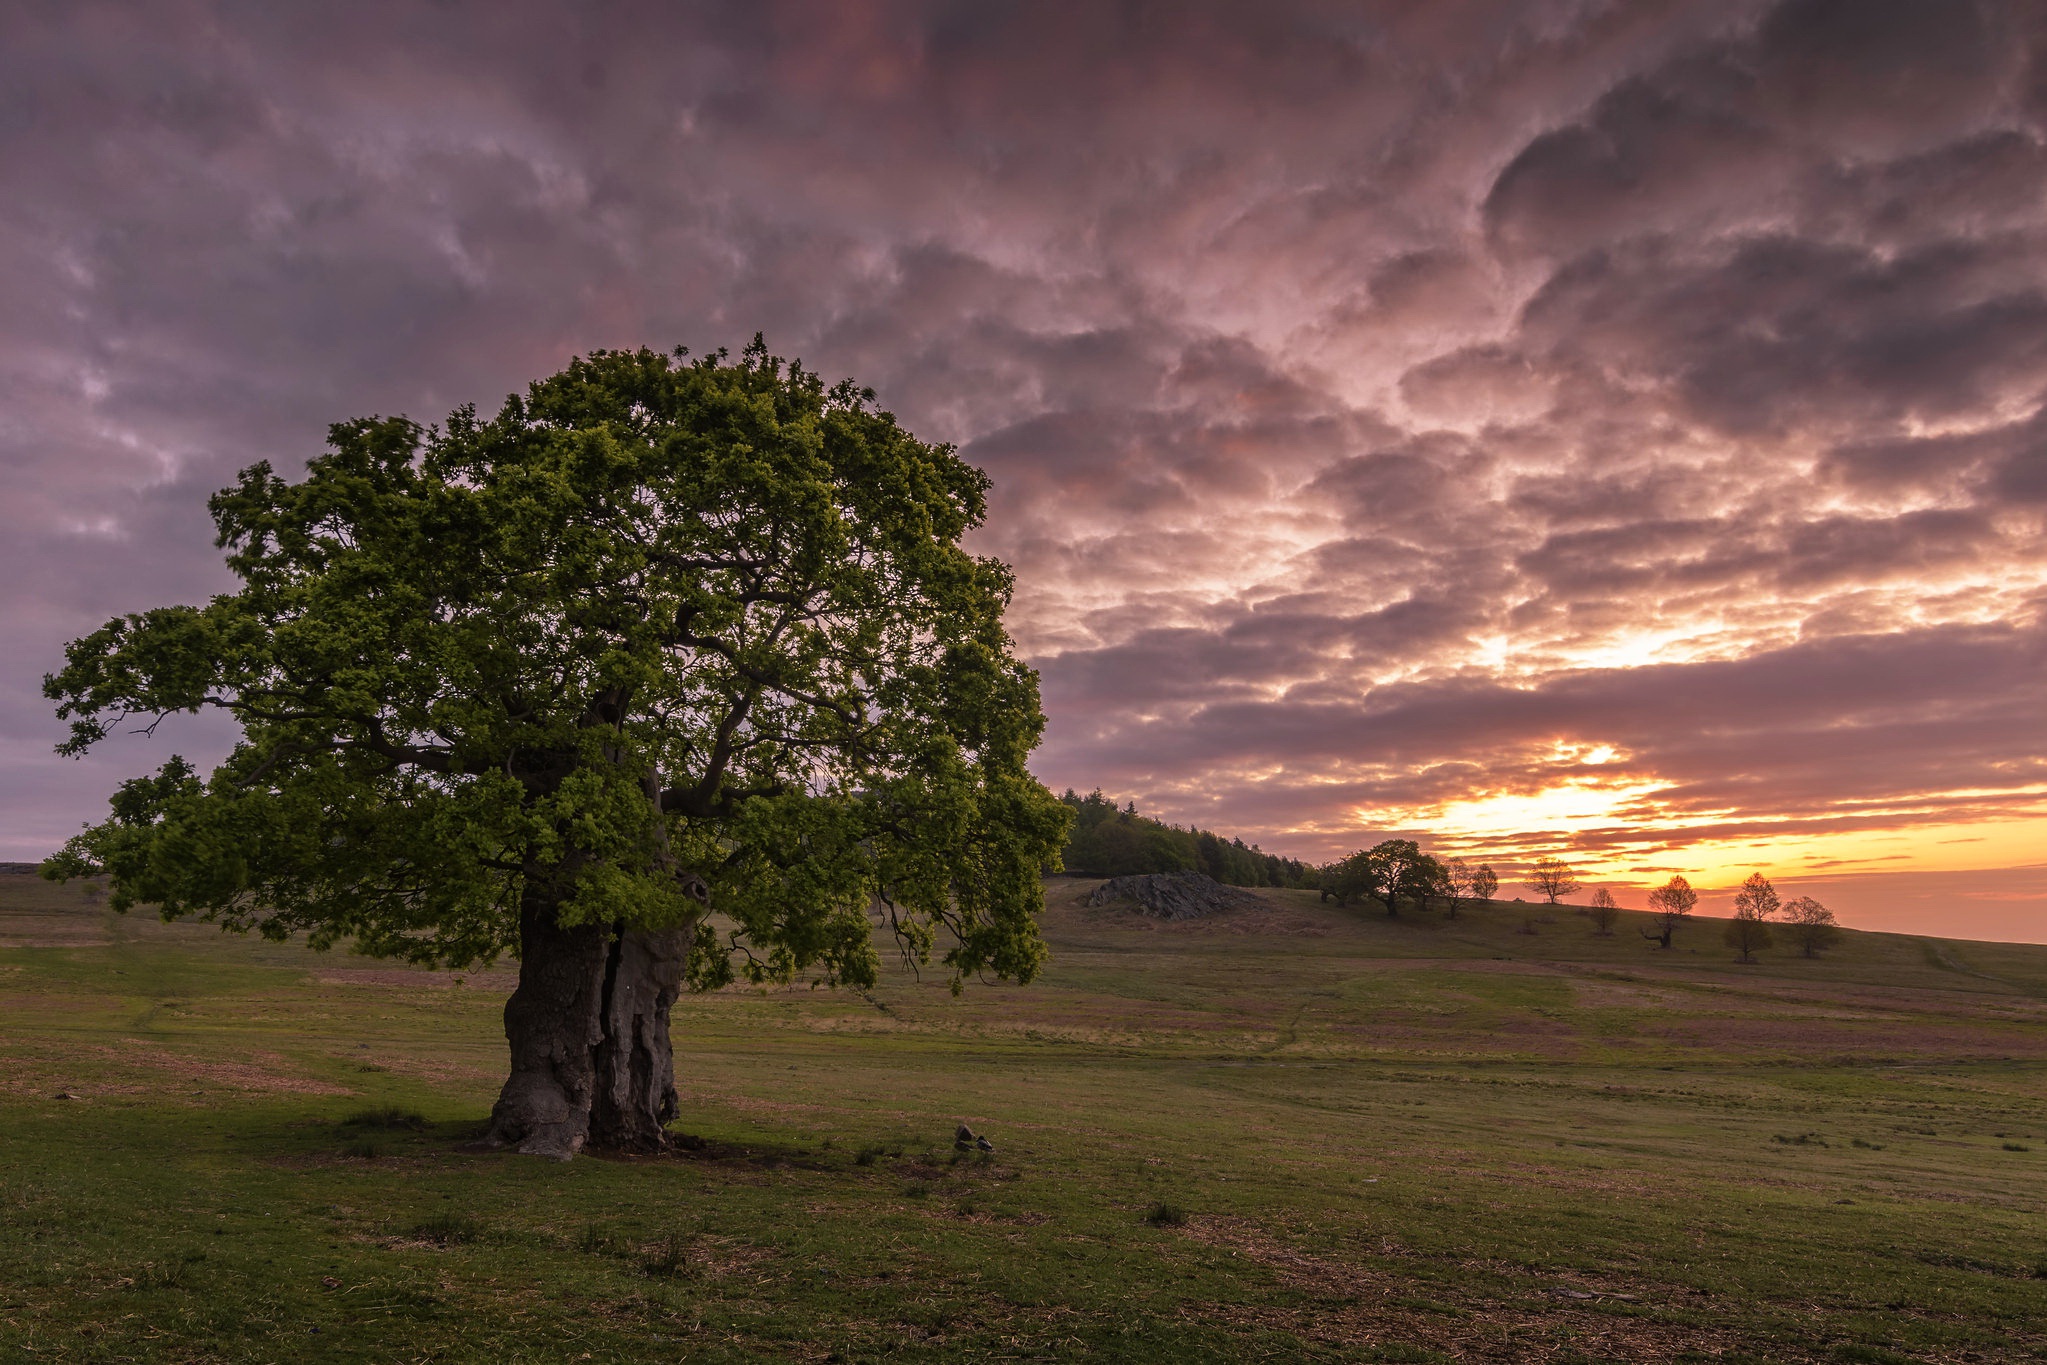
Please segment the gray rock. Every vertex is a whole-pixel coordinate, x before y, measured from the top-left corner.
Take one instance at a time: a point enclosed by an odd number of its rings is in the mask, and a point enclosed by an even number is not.
[[[1173,921],[1190,920],[1261,903],[1255,894],[1222,884],[1197,871],[1120,876],[1104,882],[1087,897],[1087,905],[1099,906],[1122,900],[1134,901],[1142,914]]]

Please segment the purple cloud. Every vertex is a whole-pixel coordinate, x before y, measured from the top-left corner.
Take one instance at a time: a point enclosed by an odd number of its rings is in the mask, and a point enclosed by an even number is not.
[[[0,659],[0,857],[34,857],[95,813],[115,776],[159,761],[164,739],[72,765],[48,756],[59,729],[37,689],[67,640],[112,614],[223,588],[202,504],[242,464],[309,457],[334,419],[484,404],[599,345],[738,345],[755,331],[829,376],[856,374],[918,433],[957,443],[997,481],[982,548],[1017,567],[1016,634],[1043,672],[1051,724],[1040,773],[1318,857],[1408,813],[1588,779],[1581,746],[1610,746],[1598,780],[1640,786],[1610,821],[1508,831],[1503,851],[1548,838],[1660,867],[1641,847],[1859,828],[2005,827],[2046,814],[2040,655],[2047,563],[2047,21],[2014,0],[1683,0],[1651,7],[1531,0],[1349,6],[863,4],[254,7],[193,0],[164,10],[18,6],[0,18],[0,151],[19,190],[0,205],[0,603],[11,647]],[[225,734],[194,723],[175,742],[216,753]]]

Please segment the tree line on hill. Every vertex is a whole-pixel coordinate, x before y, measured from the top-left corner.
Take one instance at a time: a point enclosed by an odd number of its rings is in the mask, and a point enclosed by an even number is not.
[[[1103,877],[1196,870],[1226,885],[1253,887],[1314,888],[1317,869],[1297,860],[1269,854],[1239,838],[1226,839],[1208,830],[1176,827],[1138,813],[1134,800],[1120,808],[1097,789],[1083,798],[1070,788],[1058,799],[1076,814],[1062,859],[1066,870],[1077,875]]]
[[[1499,882],[1491,866],[1428,854],[1414,841],[1393,838],[1316,869],[1316,884],[1324,900],[1335,899],[1340,906],[1360,897],[1378,901],[1389,915],[1397,915],[1403,901],[1424,910],[1439,900],[1453,919],[1463,905],[1491,900]],[[1755,961],[1753,953],[1774,943],[1773,923],[1780,925],[1805,957],[1813,957],[1836,940],[1841,930],[1832,911],[1808,895],[1784,902],[1764,874],[1753,873],[1734,896],[1734,916],[1723,925],[1722,940],[1745,963]],[[1675,875],[1648,895],[1650,922],[1639,932],[1666,951],[1699,902],[1697,893],[1682,875]],[[1544,856],[1531,865],[1525,885],[1554,907],[1583,888],[1574,868],[1558,857]],[[1599,936],[1611,936],[1622,909],[1609,890],[1596,887],[1583,910]],[[1534,918],[1528,918],[1523,931],[1534,933]]]
[[[1058,799],[1075,813],[1063,858],[1066,871],[1091,878],[1195,870],[1229,886],[1311,889],[1340,906],[1371,900],[1396,917],[1404,905],[1423,912],[1440,905],[1453,920],[1467,907],[1492,901],[1501,883],[1491,865],[1428,853],[1414,840],[1390,839],[1319,866],[1264,852],[1258,846],[1193,827],[1183,828],[1139,814],[1133,800],[1119,807],[1098,789],[1083,797],[1070,788]],[[1756,872],[1735,895],[1733,917],[1723,926],[1722,939],[1745,963],[1774,942],[1777,927],[1809,958],[1831,944],[1841,932],[1832,911],[1809,896],[1783,902],[1766,877]],[[1648,894],[1649,922],[1639,929],[1642,936],[1668,951],[1700,899],[1685,877],[1677,875]],[[1584,888],[1574,868],[1560,857],[1544,856],[1531,865],[1524,885],[1552,908]],[[1611,936],[1623,910],[1610,891],[1600,886],[1582,909],[1599,937]],[[1529,916],[1523,932],[1535,933],[1535,919]]]

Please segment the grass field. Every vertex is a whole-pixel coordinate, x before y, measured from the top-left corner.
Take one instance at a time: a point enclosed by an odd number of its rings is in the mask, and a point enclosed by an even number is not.
[[[1051,882],[1051,968],[1034,987],[973,987],[960,999],[900,972],[870,995],[798,989],[685,998],[675,1019],[685,1129],[705,1144],[672,1160],[551,1162],[463,1151],[493,1100],[505,1051],[497,1017],[510,973],[429,973],[102,912],[85,890],[0,875],[0,1359],[81,1361],[2005,1361],[2047,1356],[2047,949],[1857,934],[1814,962],[1780,950],[1738,967],[1706,921],[1659,953],[1627,918],[1608,940],[1567,909],[1522,933],[1524,907],[1491,906],[1457,920],[1323,907],[1308,893],[1270,893],[1267,908],[1181,926],[1078,904],[1087,882]],[[996,1141],[993,1157],[954,1159],[950,1132],[962,1120]]]

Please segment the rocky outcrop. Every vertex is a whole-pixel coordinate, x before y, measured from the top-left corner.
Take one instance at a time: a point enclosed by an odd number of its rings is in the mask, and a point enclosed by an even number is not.
[[[1197,871],[1120,876],[1104,882],[1087,897],[1087,905],[1098,906],[1126,900],[1134,902],[1142,914],[1173,921],[1201,918],[1236,908],[1256,906],[1261,903],[1255,894],[1222,884]]]

